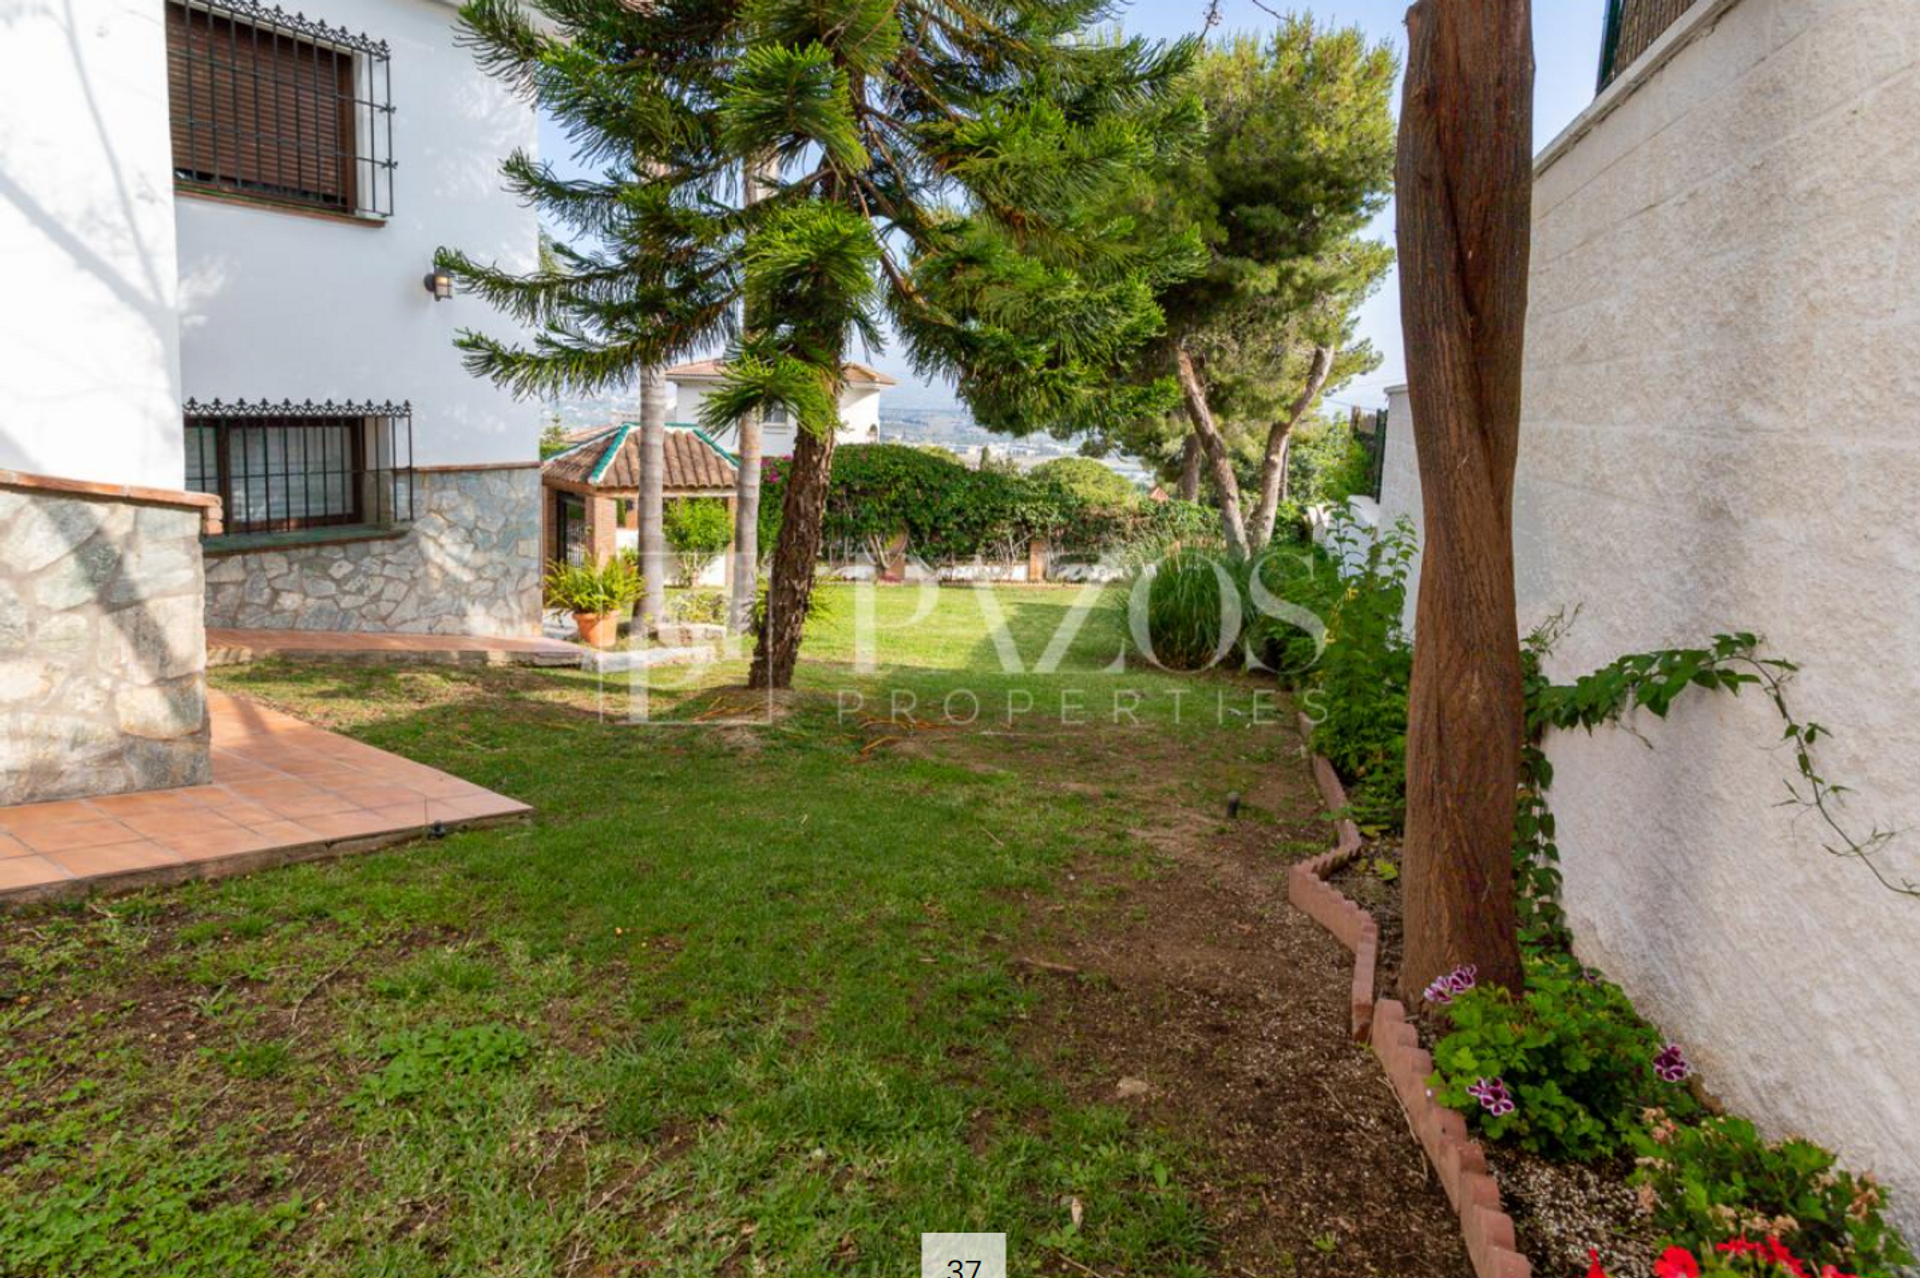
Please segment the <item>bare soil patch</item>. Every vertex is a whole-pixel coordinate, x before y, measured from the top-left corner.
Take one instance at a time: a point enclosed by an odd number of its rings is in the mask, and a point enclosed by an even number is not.
[[[1103,859],[1075,866],[1066,899],[1036,894],[1022,902],[1029,927],[1017,944],[1023,978],[1044,993],[1024,1044],[1080,1096],[1116,1104],[1192,1143],[1211,1172],[1198,1189],[1218,1251],[1216,1272],[1226,1275],[1457,1275],[1471,1272],[1456,1221],[1372,1055],[1346,1036],[1351,956],[1285,899],[1287,865],[1324,848],[1332,840],[1297,741],[1289,734],[1241,793],[1242,816],[1228,821],[1223,806],[1176,803],[1171,780],[1211,767],[1231,777],[1226,760],[1176,756],[1177,744],[1132,735],[1112,747],[1125,765],[1093,774],[1153,817],[1133,829],[1153,850],[1155,873]],[[1075,748],[1096,749],[1083,733]]]

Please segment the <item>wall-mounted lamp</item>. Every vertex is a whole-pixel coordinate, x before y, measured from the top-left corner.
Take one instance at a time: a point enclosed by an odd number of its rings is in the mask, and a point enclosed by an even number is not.
[[[436,268],[424,277],[423,285],[427,292],[437,301],[450,299],[453,291],[453,281],[450,273]]]

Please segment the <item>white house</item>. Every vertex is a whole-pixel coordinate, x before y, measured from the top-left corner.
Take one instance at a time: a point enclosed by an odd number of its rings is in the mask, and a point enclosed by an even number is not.
[[[1920,880],[1920,520],[1920,449],[1914,413],[1920,386],[1920,7],[1912,0],[1697,0],[1691,7],[1627,5],[1678,19],[1622,55],[1610,85],[1537,160],[1531,300],[1515,516],[1520,626],[1578,607],[1581,613],[1549,669],[1567,680],[1628,652],[1699,644],[1717,632],[1748,629],[1804,668],[1791,689],[1800,715],[1830,728],[1822,770],[1851,788],[1849,820],[1908,830],[1881,854],[1888,873]],[[1565,900],[1581,954],[1608,970],[1690,1055],[1723,1098],[1774,1133],[1802,1132],[1890,1183],[1896,1216],[1911,1234],[1920,1215],[1920,902],[1890,894],[1860,864],[1827,855],[1815,822],[1779,805],[1791,763],[1772,709],[1754,696],[1683,695],[1665,720],[1549,740]],[[1412,403],[1393,394],[1380,518],[1420,513]]]
[[[845,378],[839,406],[841,426],[836,439],[840,444],[878,442],[880,425],[879,400],[884,389],[898,384],[897,379],[860,363],[849,362],[845,367]],[[664,374],[677,391],[673,417],[677,424],[698,425],[704,398],[724,380],[724,367],[719,360],[702,360],[673,367]],[[795,442],[795,426],[783,410],[775,410],[762,424],[762,455],[772,457],[792,455]]]
[[[538,633],[538,414],[464,371],[452,335],[463,322],[501,330],[502,317],[465,298],[440,299],[428,278],[436,248],[451,244],[514,268],[534,263],[536,216],[499,188],[499,159],[537,138],[533,112],[454,43],[454,5],[443,0],[303,0],[303,16],[248,0],[19,0],[0,26],[0,242],[0,536],[0,803],[205,779],[204,626]]]

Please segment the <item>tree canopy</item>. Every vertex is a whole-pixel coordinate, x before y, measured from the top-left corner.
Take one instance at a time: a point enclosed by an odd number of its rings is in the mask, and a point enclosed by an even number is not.
[[[590,391],[627,384],[638,371],[725,344],[728,373],[704,409],[710,426],[779,406],[800,424],[753,679],[781,687],[790,679],[816,553],[843,366],[855,341],[877,348],[888,315],[921,373],[949,375],[982,421],[1061,430],[1097,429],[1145,406],[1165,388],[1112,386],[1109,371],[1162,329],[1157,296],[1200,265],[1189,235],[1143,236],[1121,197],[1145,166],[1171,164],[1196,119],[1179,90],[1195,46],[1096,36],[1108,0],[531,0],[543,23],[513,0],[470,0],[462,9],[463,32],[485,67],[516,85],[558,121],[595,176],[569,180],[524,152],[506,160],[508,186],[538,208],[557,232],[541,265],[529,274],[501,269],[454,249],[440,257],[465,285],[532,330],[524,342],[468,331],[459,339],[472,371],[524,392]],[[762,174],[757,200],[740,198],[746,173]]]

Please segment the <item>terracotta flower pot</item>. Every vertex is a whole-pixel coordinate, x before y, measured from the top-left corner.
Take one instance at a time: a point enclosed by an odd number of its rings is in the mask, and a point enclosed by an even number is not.
[[[614,612],[595,614],[576,611],[573,615],[581,639],[590,646],[597,649],[609,649],[615,646],[618,640],[620,613]]]

